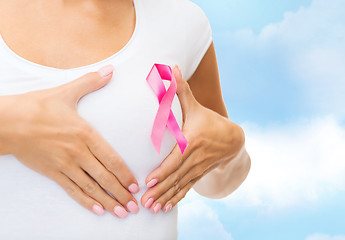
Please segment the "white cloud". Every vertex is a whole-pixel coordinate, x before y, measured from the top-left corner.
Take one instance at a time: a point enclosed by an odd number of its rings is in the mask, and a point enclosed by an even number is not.
[[[246,134],[246,146],[252,160],[252,167],[249,175],[241,187],[228,197],[218,200],[231,208],[237,207],[256,206],[265,211],[279,208],[283,209],[297,205],[326,200],[330,195],[345,191],[345,129],[338,120],[345,118],[345,107],[341,104],[345,102],[345,16],[343,12],[345,1],[341,0],[314,0],[309,7],[302,7],[296,12],[286,13],[282,22],[268,25],[257,36],[250,30],[243,30],[232,33],[227,32],[227,44],[232,47],[226,57],[232,65],[239,62],[232,71],[245,71],[249,75],[238,75],[258,78],[252,82],[255,88],[245,87],[254,96],[258,91],[277,98],[268,101],[281,101],[281,94],[272,94],[266,89],[280,90],[277,86],[280,79],[266,79],[266,72],[271,72],[270,64],[278,68],[277,74],[288,75],[287,79],[295,84],[286,86],[298,86],[299,95],[291,89],[285,91],[291,91],[288,96],[293,102],[297,97],[297,104],[305,104],[314,109],[317,114],[324,117],[304,119],[284,125],[262,127],[249,122],[242,124]],[[182,226],[188,223],[196,223],[192,228],[200,231],[214,234],[216,231],[229,238],[231,233],[227,233],[213,210],[203,202],[194,197],[189,200],[181,208],[179,212]],[[331,236],[319,234],[312,234],[305,240],[345,240],[343,236]],[[191,190],[188,196],[194,196],[195,192]],[[183,230],[184,226],[180,227],[183,232],[193,232]],[[247,69],[248,64],[255,69]],[[208,223],[200,227],[200,222]],[[207,227],[214,230],[206,232]]]
[[[302,89],[302,101],[306,101],[306,105],[315,112],[327,114],[331,113],[335,113],[342,117],[345,117],[345,109],[341,103],[345,102],[345,86],[344,82],[345,78],[345,14],[343,14],[345,6],[345,1],[341,0],[313,0],[311,5],[308,8],[302,7],[296,12],[289,12],[285,13],[283,22],[270,24],[261,30],[260,34],[256,35],[250,30],[243,30],[233,33],[228,33],[227,37],[232,45],[246,50],[246,54],[252,55],[247,59],[262,59],[268,57],[268,62],[273,64],[279,62],[284,71],[280,74],[289,75],[289,81],[291,81]],[[256,72],[262,74],[261,70],[257,68]],[[295,93],[291,92],[291,96],[296,96],[297,92]],[[272,84],[278,84],[277,80]]]
[[[183,202],[179,203],[179,208],[178,212],[179,218],[178,224],[179,232],[179,239],[183,240],[184,239],[192,240],[195,239],[207,239],[228,240],[232,240],[231,234],[227,232],[224,228],[222,224],[219,220],[217,215],[212,208],[205,203],[195,191],[191,190],[186,196]]]
[[[314,115],[329,117],[298,121],[284,126],[278,126],[260,127],[250,123],[244,124],[247,142],[247,148],[252,158],[252,168],[250,174],[239,190],[223,201],[232,204],[236,201],[240,204],[263,205],[269,207],[282,207],[310,201],[316,201],[322,198],[324,193],[334,193],[345,190],[345,131],[337,120],[345,117],[345,61],[345,15],[342,11],[345,7],[345,0],[313,0],[309,7],[302,7],[296,12],[289,12],[284,15],[283,21],[267,25],[257,36],[250,30],[243,30],[228,34],[227,38],[234,49],[234,62],[240,61],[254,62],[251,66],[259,66],[250,77],[258,77],[253,83],[256,86],[253,93],[264,92],[269,98],[268,103],[282,106],[281,110],[274,112],[278,115],[284,113],[285,102],[292,102],[297,110],[302,105],[306,105],[313,109]],[[281,83],[279,79],[271,79],[263,72],[274,72],[275,68],[270,71],[269,64],[277,68],[281,66],[277,76],[284,74],[282,78],[286,78],[296,85],[286,85],[292,88],[285,89],[276,88]],[[257,83],[261,78],[266,81]],[[261,113],[270,115],[269,111]],[[243,53],[248,54],[242,59]],[[261,110],[268,110],[264,106]],[[278,94],[271,93],[276,90]],[[267,87],[272,90],[267,92]],[[237,53],[236,48],[241,49]],[[288,97],[282,100],[282,96]]]
[[[247,205],[265,207],[262,209],[282,208],[299,204],[304,204],[309,202],[322,200],[325,196],[345,190],[345,131],[339,124],[334,117],[329,117],[303,121],[285,126],[273,126],[265,128],[259,127],[248,123],[243,125],[246,135],[246,147],[252,159],[252,167],[249,175],[245,181],[239,189],[221,201],[233,207],[234,203],[245,207]]]
[[[263,127],[249,122],[242,124],[246,134],[246,146],[252,160],[252,167],[249,175],[239,189],[226,198],[218,200],[231,208],[253,206],[262,211],[284,209],[298,205],[306,205],[312,202],[325,201],[333,194],[345,191],[345,129],[338,120],[345,117],[345,84],[345,16],[343,12],[345,1],[341,0],[314,0],[308,8],[301,7],[297,12],[286,13],[283,22],[268,25],[257,36],[250,30],[243,30],[232,33],[227,33],[228,44],[233,47],[226,57],[235,66],[233,71],[249,72],[249,77],[258,77],[253,83],[255,92],[250,92],[250,86],[245,87],[253,96],[257,91],[270,95],[266,88],[279,84],[279,79],[265,79],[263,72],[270,72],[270,64],[276,66],[280,64],[283,70],[279,69],[278,74],[283,73],[289,76],[287,81],[294,81],[300,88],[304,101],[320,115],[329,114],[325,117],[316,117],[292,122],[288,124]],[[201,239],[227,239],[232,236],[225,230],[212,208],[200,200],[199,196],[191,189],[179,210],[180,226],[181,232],[189,233],[201,231]],[[306,240],[345,240],[345,235],[332,236],[321,234],[314,234],[307,237]],[[255,68],[256,62],[259,67],[268,67],[264,70],[247,68],[248,65]],[[287,88],[290,93],[292,102],[298,95]],[[279,93],[277,98],[269,101],[281,101]],[[213,237],[216,232],[225,237]],[[256,82],[261,79],[273,82]],[[187,227],[192,222],[191,230]],[[189,236],[185,239],[194,239]],[[264,64],[259,63],[263,60]]]
[[[306,238],[306,240],[345,240],[345,235],[338,235],[332,236],[323,234],[319,234],[318,233],[311,235]]]

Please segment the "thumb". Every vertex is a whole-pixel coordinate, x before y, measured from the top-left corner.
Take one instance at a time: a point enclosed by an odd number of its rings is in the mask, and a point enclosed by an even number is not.
[[[185,115],[191,110],[191,108],[195,107],[198,102],[196,100],[193,95],[189,85],[186,81],[182,79],[182,74],[178,66],[176,64],[172,70],[177,83],[177,88],[176,92],[178,96],[181,106],[183,114],[183,119],[185,119]]]
[[[87,94],[97,90],[104,86],[109,82],[112,77],[114,69],[113,65],[106,65],[98,70],[97,72],[91,72],[87,73],[80,77],[68,83],[61,85],[60,89],[63,93],[64,99],[76,105],[82,97]]]

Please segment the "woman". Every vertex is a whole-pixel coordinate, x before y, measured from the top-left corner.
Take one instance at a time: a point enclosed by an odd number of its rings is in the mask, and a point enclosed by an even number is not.
[[[203,11],[196,5],[188,0],[115,0],[111,1],[89,0],[70,1],[66,0],[16,0],[10,1],[0,0],[0,114],[0,168],[2,196],[0,200],[0,239],[177,239],[177,204],[192,187],[201,195],[210,198],[222,198],[234,191],[245,180],[250,167],[250,159],[244,147],[244,133],[240,127],[229,120],[221,94],[217,64],[210,25]],[[161,143],[160,154],[156,152],[150,137],[159,102],[145,79],[154,63],[175,66],[172,73],[176,79],[177,89],[171,109],[188,143],[183,154],[171,132],[167,128]]]

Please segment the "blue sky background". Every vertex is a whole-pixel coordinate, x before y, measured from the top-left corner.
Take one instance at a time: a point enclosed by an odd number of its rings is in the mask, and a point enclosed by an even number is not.
[[[193,0],[207,15],[213,31],[213,38],[216,49],[223,93],[231,121],[241,124],[246,133],[246,147],[252,159],[252,169],[244,184],[232,194],[225,198],[216,200],[204,198],[192,190],[188,192],[184,200],[179,203],[179,239],[264,239],[345,240],[345,106],[345,40],[345,0],[292,0],[286,1],[260,0]]]

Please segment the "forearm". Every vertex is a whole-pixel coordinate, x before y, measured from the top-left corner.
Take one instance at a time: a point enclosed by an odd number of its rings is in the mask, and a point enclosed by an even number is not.
[[[193,186],[194,190],[204,197],[218,199],[223,198],[229,195],[239,187],[243,182],[246,178],[249,172],[251,165],[251,159],[244,146],[243,147],[240,152],[234,157],[228,161],[223,165],[216,168],[211,171],[203,177],[197,182]]]
[[[231,154],[228,158],[219,165],[204,176],[198,181],[194,184],[193,189],[203,196],[208,198],[212,198],[216,199],[223,198],[227,196],[237,189],[243,182],[246,178],[249,172],[251,165],[251,160],[249,155],[246,150],[244,140],[244,133],[241,127],[233,123],[231,123],[234,127],[231,134],[233,135],[233,142],[231,147],[238,149],[235,154]]]

